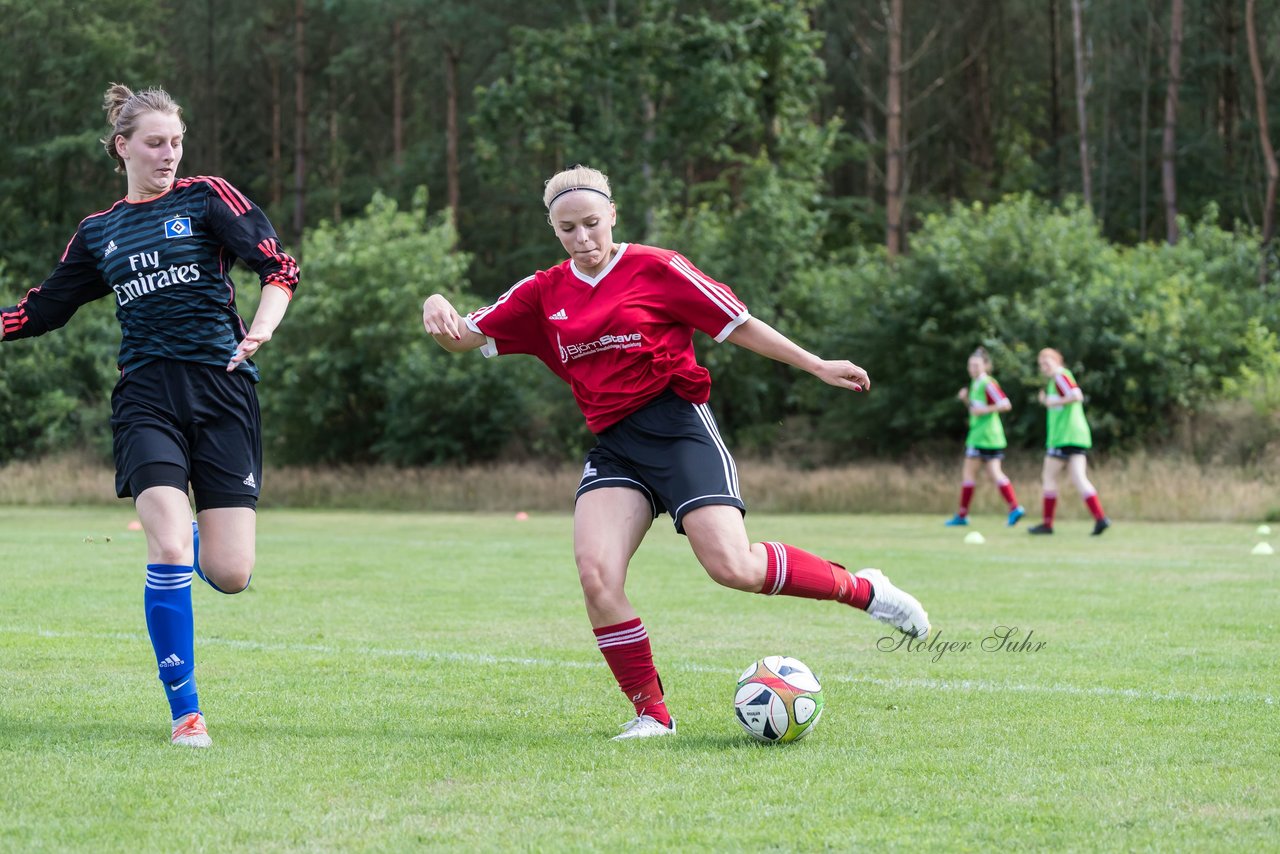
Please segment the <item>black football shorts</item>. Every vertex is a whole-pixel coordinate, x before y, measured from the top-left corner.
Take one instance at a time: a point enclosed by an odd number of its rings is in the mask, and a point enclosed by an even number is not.
[[[260,412],[253,380],[243,371],[227,372],[222,367],[162,358],[123,373],[112,394],[113,447],[116,464],[116,488],[118,497],[135,497],[150,485],[175,485],[170,478],[159,474],[153,482],[146,482],[145,473],[181,468],[189,479],[198,510],[221,507],[256,507],[262,476],[262,452]]]
[[[683,517],[691,510],[708,505],[730,505],[746,513],[740,494],[736,465],[720,434],[708,404],[692,404],[669,390],[597,436],[597,445],[587,454],[583,474],[575,497],[596,489],[612,487],[634,488],[647,496],[655,519],[662,511],[671,514],[676,531],[683,534]]]

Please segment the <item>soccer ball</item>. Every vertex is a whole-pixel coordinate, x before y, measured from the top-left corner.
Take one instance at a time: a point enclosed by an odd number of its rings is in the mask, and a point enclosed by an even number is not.
[[[773,743],[785,743],[801,739],[815,728],[823,712],[823,693],[818,679],[806,665],[794,658],[782,656],[770,656],[752,664],[743,673],[738,682],[734,703],[736,718],[751,736],[761,741]]]

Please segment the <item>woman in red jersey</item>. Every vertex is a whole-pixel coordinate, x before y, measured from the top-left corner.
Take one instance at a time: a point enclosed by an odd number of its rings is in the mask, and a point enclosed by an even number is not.
[[[256,508],[262,476],[261,426],[256,389],[259,371],[250,359],[271,337],[290,303],[299,276],[297,263],[280,248],[275,231],[263,212],[227,181],[214,177],[177,178],[186,130],[178,104],[161,88],[136,92],[115,83],[105,93],[104,106],[111,129],[101,142],[127,180],[127,197],[81,221],[52,274],[14,306],[0,309],[0,337],[7,341],[42,335],[66,324],[82,304],[111,295],[122,332],[118,362],[121,374],[111,397],[117,496],[133,498],[146,537],[147,555],[144,608],[159,675],[171,712],[171,744],[207,748],[211,743],[196,693],[191,585],[193,571],[219,592],[237,593],[248,587],[255,558]],[[238,257],[257,274],[263,288],[259,307],[248,329],[237,311],[230,270]],[[202,550],[194,533],[188,485],[194,496],[204,541]]]
[[[486,357],[517,353],[534,355],[568,383],[598,443],[588,452],[574,507],[574,553],[589,618],[601,652],[635,711],[618,740],[666,735],[675,731],[644,627],[624,592],[628,564],[655,517],[666,510],[713,581],[748,592],[842,601],[914,637],[924,638],[931,629],[924,608],[874,568],[851,573],[842,566],[788,544],[748,540],[736,467],[707,405],[711,375],[695,361],[692,337],[696,330],[806,371],[832,385],[854,391],[869,389],[868,373],[850,362],[825,360],[812,355],[752,315],[729,287],[712,279],[675,251],[614,241],[615,208],[607,178],[597,170],[580,166],[556,174],[546,184],[543,198],[550,224],[570,258],[517,283],[494,303],[462,317],[444,296],[435,293],[424,302],[423,326],[443,348],[456,352],[479,349]]]

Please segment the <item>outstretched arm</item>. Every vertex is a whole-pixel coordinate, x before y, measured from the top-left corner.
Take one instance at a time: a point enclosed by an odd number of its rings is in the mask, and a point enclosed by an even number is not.
[[[734,330],[726,340],[751,351],[774,360],[791,365],[814,375],[828,384],[856,391],[869,391],[870,381],[867,372],[860,367],[846,360],[825,360],[805,350],[758,318],[751,318]]]
[[[442,348],[451,352],[462,352],[476,349],[484,345],[486,340],[485,336],[471,330],[446,297],[440,294],[434,294],[423,303],[423,321],[426,332],[431,335]]]
[[[14,306],[0,308],[0,340],[39,336],[65,325],[80,306],[109,294],[111,290],[103,279],[81,233],[77,230],[56,268],[42,284],[32,289]]]

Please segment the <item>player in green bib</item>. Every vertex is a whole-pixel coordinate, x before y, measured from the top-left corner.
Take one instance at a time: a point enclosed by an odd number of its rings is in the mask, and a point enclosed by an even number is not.
[[[944,524],[948,526],[967,526],[970,506],[974,492],[978,470],[984,465],[1009,507],[1007,526],[1015,526],[1026,512],[1019,503],[1010,480],[1003,472],[1001,463],[1007,443],[999,413],[1012,410],[1011,402],[991,375],[992,363],[986,350],[979,346],[969,358],[967,367],[971,380],[969,387],[960,389],[956,397],[967,407],[970,428],[967,433],[959,511]]]
[[[1083,411],[1083,394],[1070,371],[1065,367],[1062,353],[1046,347],[1038,355],[1039,370],[1050,379],[1046,388],[1039,393],[1038,399],[1047,408],[1047,427],[1046,454],[1043,470],[1043,522],[1029,530],[1030,534],[1043,535],[1052,534],[1058,493],[1057,488],[1058,477],[1065,467],[1095,521],[1092,536],[1100,535],[1112,524],[1103,511],[1095,488],[1086,475],[1087,453],[1092,445],[1091,431]]]

